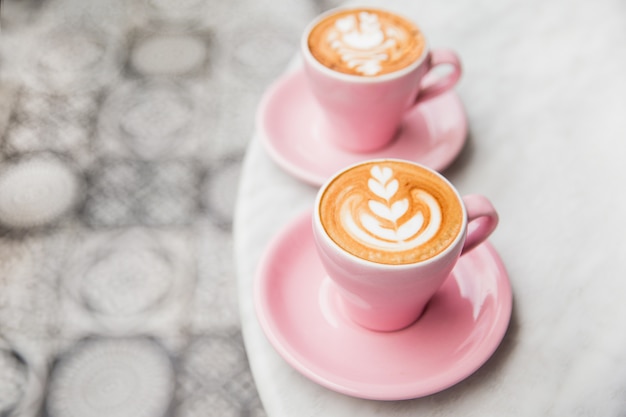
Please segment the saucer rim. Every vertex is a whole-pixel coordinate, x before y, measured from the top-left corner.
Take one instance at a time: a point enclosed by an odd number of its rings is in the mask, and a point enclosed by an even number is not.
[[[303,77],[305,70],[301,62],[297,67],[289,69],[273,82],[269,86],[263,94],[258,106],[255,118],[256,131],[266,151],[274,162],[285,171],[300,180],[314,186],[321,186],[329,177],[312,169],[305,169],[297,164],[276,146],[277,141],[270,132],[266,124],[267,116],[273,105],[280,106],[280,104],[274,103],[275,97],[283,88],[287,88],[290,83],[296,83],[298,77]],[[462,137],[452,151],[448,152],[447,157],[441,158],[439,163],[428,163],[429,168],[442,172],[452,164],[459,155],[467,142],[469,133],[469,120],[464,104],[455,90],[451,89],[432,99],[433,100],[446,98],[454,101],[462,117],[459,130],[463,132]],[[385,158],[384,153],[384,149],[363,153],[351,152],[352,155],[364,157],[360,161],[372,158]],[[426,162],[410,155],[406,159],[420,163]],[[428,107],[429,101],[417,105],[421,107]],[[417,107],[408,112],[420,111]],[[346,162],[350,165],[359,161]],[[427,119],[428,112],[424,112]],[[337,166],[337,170],[342,168]]]
[[[440,374],[428,388],[415,388],[421,384],[405,384],[403,391],[396,386],[397,392],[375,392],[374,385],[370,383],[356,384],[351,388],[348,380],[339,376],[334,380],[329,375],[317,372],[298,360],[288,340],[271,318],[271,309],[267,307],[267,291],[269,287],[263,285],[269,280],[267,271],[271,269],[276,252],[292,234],[311,221],[313,210],[306,210],[291,219],[270,241],[261,258],[254,276],[253,293],[255,315],[265,336],[275,350],[291,367],[310,380],[330,390],[356,398],[385,401],[406,400],[420,398],[440,392],[453,386],[468,378],[484,365],[494,354],[502,342],[508,330],[512,314],[513,300],[510,278],[498,253],[488,240],[484,242],[476,248],[488,251],[499,272],[498,287],[502,290],[497,297],[498,313],[493,315],[489,332],[482,340],[489,340],[489,344],[482,348],[480,356],[470,361],[460,361],[456,371]],[[312,239],[312,233],[304,239]]]

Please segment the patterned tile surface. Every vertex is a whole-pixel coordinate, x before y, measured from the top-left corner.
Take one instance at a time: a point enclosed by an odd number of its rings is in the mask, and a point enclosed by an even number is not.
[[[248,365],[239,329],[231,229],[240,165],[254,127],[254,112],[264,88],[282,72],[296,51],[301,30],[315,14],[336,4],[329,2],[179,0],[1,0],[0,11],[0,416],[57,417],[265,416]]]

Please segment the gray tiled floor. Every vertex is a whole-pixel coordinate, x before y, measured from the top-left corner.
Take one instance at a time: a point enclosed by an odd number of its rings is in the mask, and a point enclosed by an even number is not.
[[[265,87],[279,75],[296,51],[300,31],[311,17],[334,4],[329,2],[162,0],[1,0],[0,17],[0,416],[264,416],[249,370],[238,323],[231,230],[235,194],[242,157],[253,132],[255,108]]]

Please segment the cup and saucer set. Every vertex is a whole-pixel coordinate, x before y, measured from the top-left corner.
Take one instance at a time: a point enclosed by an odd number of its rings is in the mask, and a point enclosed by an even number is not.
[[[467,138],[467,120],[463,105],[453,89],[461,74],[460,61],[453,51],[431,49],[417,25],[397,13],[375,8],[336,8],[317,17],[305,30],[301,43],[302,65],[279,79],[266,91],[257,114],[257,128],[268,155],[285,171],[304,182],[319,187],[314,208],[291,221],[274,236],[263,254],[254,279],[254,298],[258,320],[268,340],[285,361],[309,379],[329,389],[354,397],[378,400],[400,400],[422,397],[444,390],[469,377],[492,356],[508,329],[512,307],[512,290],[506,269],[488,238],[498,225],[498,213],[486,197],[476,194],[460,196],[455,187],[439,173],[457,157]]]

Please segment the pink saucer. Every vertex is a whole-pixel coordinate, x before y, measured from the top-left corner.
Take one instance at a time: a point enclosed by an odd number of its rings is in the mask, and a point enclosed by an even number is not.
[[[296,177],[317,187],[338,170],[347,166],[364,160],[376,158],[400,158],[418,162],[440,171],[447,167],[461,151],[467,136],[467,119],[462,103],[454,91],[447,92],[418,106],[407,114],[400,132],[393,142],[381,150],[367,153],[353,153],[338,148],[317,134],[317,121],[320,116],[320,110],[314,98],[307,88],[304,71],[299,69],[282,77],[267,90],[260,105],[257,115],[257,124],[261,139],[269,153],[278,165]]]
[[[342,313],[337,293],[318,260],[311,230],[311,212],[298,217],[275,237],[261,262],[255,281],[255,302],[258,319],[271,344],[288,363],[308,378],[332,390],[355,397],[380,400],[396,400],[416,398],[435,393],[456,384],[470,375],[487,361],[501,342],[509,323],[512,305],[511,289],[507,274],[497,253],[489,243],[485,243],[462,257],[450,277],[432,300],[423,316],[413,325],[400,331],[388,333],[367,330],[357,325]]]

